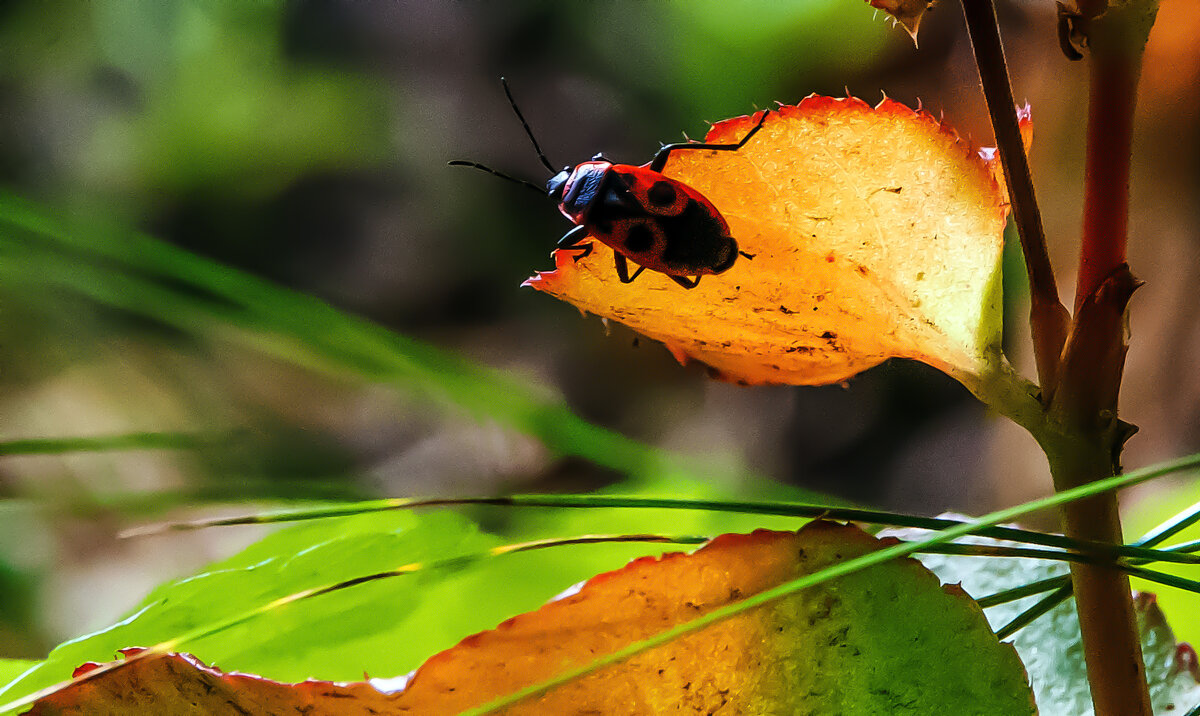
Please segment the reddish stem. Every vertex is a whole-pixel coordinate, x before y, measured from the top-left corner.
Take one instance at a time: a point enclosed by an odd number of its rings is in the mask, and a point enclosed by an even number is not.
[[[1129,178],[1136,93],[1143,47],[1154,19],[1153,2],[1131,2],[1106,10],[1107,3],[1097,0],[1081,4],[1081,25],[1087,37],[1090,59],[1090,86],[1083,237],[1075,303],[1075,317],[1050,410],[1065,429],[1069,447],[1050,459],[1056,487],[1060,491],[1116,474],[1121,449],[1131,427],[1117,421],[1118,396],[1124,364],[1127,304],[1137,284],[1125,262],[1128,228]],[[1086,565],[1072,574],[1095,713],[1099,716],[1150,716],[1151,711],[1128,579],[1112,568]],[[1065,533],[1071,536],[1114,541],[1122,539],[1116,497],[1108,495],[1067,505],[1062,508]]]
[[[1133,121],[1139,65],[1124,53],[1093,52],[1090,65],[1091,87],[1087,139],[1085,206],[1080,267],[1076,287],[1075,310],[1098,289],[1103,281],[1126,261],[1130,159],[1132,148]]]
[[[1085,31],[1092,56],[1084,233],[1075,316],[1068,337],[1065,312],[1058,300],[1026,164],[1016,133],[1011,94],[992,0],[961,0],[1004,165],[1029,273],[1032,303],[1031,320],[1043,400],[1049,411],[1048,430],[1038,438],[1046,450],[1058,492],[1113,475],[1121,448],[1130,431],[1115,418],[1126,349],[1124,331],[1127,302],[1137,284],[1125,265],[1132,118],[1142,45],[1153,21],[1152,0],[1125,3],[1115,15],[1105,0],[1083,0],[1078,22]],[[1151,708],[1127,577],[1109,565],[1072,565],[1072,575],[1095,714],[1099,716],[1150,716]],[[1062,506],[1064,531],[1070,537],[1120,542],[1122,538],[1116,498],[1106,495]]]

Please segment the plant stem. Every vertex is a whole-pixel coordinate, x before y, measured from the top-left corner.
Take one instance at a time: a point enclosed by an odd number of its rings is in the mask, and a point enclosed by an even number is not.
[[[1006,180],[1015,222],[1022,245],[1030,285],[1031,305],[1030,321],[1039,380],[1046,402],[1056,385],[1060,353],[1065,342],[1069,316],[1059,297],[1026,155],[1021,137],[997,20],[992,0],[963,0],[962,5]]]
[[[1091,0],[1081,22],[1093,54],[1091,110],[1089,116],[1084,240],[1075,315],[1068,338],[1066,315],[1057,295],[1019,133],[992,0],[962,0],[963,7],[1006,176],[1030,278],[1032,333],[1047,420],[1038,438],[1048,458],[1058,493],[1117,474],[1120,450],[1132,431],[1117,418],[1117,400],[1125,360],[1125,323],[1128,301],[1137,285],[1125,264],[1130,150],[1133,104],[1142,46],[1153,22],[1155,0],[1127,0],[1115,10],[1102,0]],[[1072,573],[1095,716],[1150,716],[1151,710],[1128,578],[1113,565],[1072,564]],[[1106,494],[1062,507],[1063,532],[1071,538],[1120,543],[1122,538],[1116,498]]]
[[[1096,1],[1084,3],[1082,26],[1090,53],[1090,88],[1083,237],[1073,324],[1060,366],[1059,383],[1050,408],[1051,419],[1062,431],[1061,450],[1047,451],[1057,491],[1069,489],[1119,473],[1119,454],[1132,428],[1117,419],[1118,396],[1125,361],[1128,301],[1138,284],[1126,265],[1130,162],[1136,90],[1143,50],[1157,9],[1157,0],[1132,0],[1113,4]],[[1100,716],[1152,714],[1128,577],[1111,566],[1073,563],[1071,571],[1095,713]],[[1108,494],[1062,506],[1063,532],[1074,538],[1120,542],[1122,538],[1116,497]]]
[[[1134,108],[1140,63],[1131,63],[1124,54],[1092,51],[1090,62],[1090,93],[1087,140],[1085,205],[1080,263],[1076,289],[1075,307],[1077,311],[1085,299],[1096,292],[1105,278],[1126,261],[1128,214],[1128,187],[1132,142]]]
[[[1128,576],[1114,566],[1074,563],[1071,567],[1072,588],[1076,601],[1094,711],[1097,716],[1148,716],[1152,713]],[[1073,537],[1120,542],[1121,534],[1117,500],[1111,494],[1087,499],[1062,507],[1063,532]],[[1096,445],[1104,445],[1102,440],[1081,439],[1074,448],[1051,458],[1051,467],[1057,491],[1114,474],[1110,456],[1101,454]]]

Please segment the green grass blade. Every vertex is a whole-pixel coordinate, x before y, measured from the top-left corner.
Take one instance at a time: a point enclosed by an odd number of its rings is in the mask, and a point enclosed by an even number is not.
[[[983,609],[1007,603],[1060,588],[1070,579],[1065,576],[1059,576],[1042,579],[1022,586],[1004,590],[975,600]]]
[[[19,455],[51,455],[84,452],[139,450],[187,450],[208,447],[218,442],[223,438],[194,433],[176,432],[140,432],[122,434],[82,437],[19,439],[0,442],[0,457]]]
[[[996,631],[997,639],[1004,640],[1010,637],[1022,628],[1053,609],[1071,596],[1072,591],[1069,578],[1063,577],[1063,585],[1015,617],[1007,624]]]
[[[1160,543],[1200,521],[1200,503],[1196,503],[1182,511],[1144,534],[1135,544],[1142,546],[1152,546]]]
[[[921,517],[883,511],[794,502],[769,502],[660,498],[633,496],[581,494],[577,495],[542,495],[530,494],[500,497],[426,498],[391,498],[330,507],[301,508],[234,517],[157,524],[128,530],[122,534],[126,537],[146,536],[163,532],[238,525],[267,524],[344,516],[368,512],[443,506],[480,505],[515,507],[659,509],[700,510],[829,519],[935,530],[953,527],[965,523],[954,519]],[[1200,563],[1200,556],[1136,547],[1075,540],[1064,536],[1008,527],[995,526],[982,529],[978,534],[994,538],[1071,550],[1111,558],[1136,558],[1192,564]]]
[[[1074,591],[1068,575],[1042,582],[1055,582],[1054,586],[1040,591],[1047,591],[1051,588],[1056,590],[1017,616],[997,632],[1001,639],[1006,638],[1071,597]],[[1137,547],[1150,547],[1162,542],[1200,520],[1200,503],[1197,503],[1147,532],[1131,545]],[[1018,593],[1020,588],[997,593],[978,601],[984,607],[984,600],[1002,600],[989,602],[988,606],[1018,599],[1025,594],[1009,599],[1007,595]],[[1189,553],[1200,550],[1200,541],[1190,541],[1159,552]],[[1168,575],[1153,571],[1154,577],[1140,575],[1151,581],[1190,590],[1191,588],[1165,580]],[[1138,559],[1135,563],[1144,563],[1154,561]]]

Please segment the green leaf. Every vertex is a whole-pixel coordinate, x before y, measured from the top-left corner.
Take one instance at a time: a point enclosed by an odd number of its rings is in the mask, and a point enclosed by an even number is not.
[[[1018,631],[1011,640],[1022,658],[1034,689],[1041,716],[1089,716],[1093,711],[1074,600],[1068,600]],[[1176,663],[1176,640],[1153,596],[1145,594],[1135,602],[1152,700],[1156,714],[1178,714],[1200,702],[1200,686],[1190,671]],[[959,582],[969,595],[978,598],[1040,580],[1069,573],[1067,566],[1060,562],[1005,557],[985,558],[921,553],[917,558],[945,582]],[[1041,594],[988,608],[984,611],[993,627],[998,629],[1040,600]],[[933,534],[923,530],[889,530],[884,533],[908,539],[921,539]],[[956,541],[973,544],[1014,544],[980,537],[967,537]],[[1196,595],[1181,591],[1183,598],[1194,601]],[[1167,564],[1157,566],[1167,572]]]
[[[474,716],[506,707],[616,664],[724,620],[828,581],[901,557],[909,556],[929,547],[944,543],[1017,518],[1027,514],[1106,492],[1129,487],[1178,471],[1194,468],[1200,463],[1200,453],[1106,478],[1015,506],[1003,509],[943,529],[922,540],[897,544],[870,552],[829,566],[814,573],[801,576],[734,603],[719,607],[690,621],[680,624],[596,658],[582,667],[570,668],[544,681],[516,690],[483,706],[466,712]]]
[[[425,515],[383,513],[295,526],[274,533],[235,556],[214,564],[199,575],[163,585],[152,592],[132,615],[107,629],[63,644],[51,652],[47,660],[0,692],[4,701],[67,679],[75,667],[87,661],[107,661],[123,647],[158,644],[197,628],[233,617],[295,592],[409,563],[484,549],[498,543],[497,538],[480,533],[468,520],[449,511]],[[357,679],[366,670],[391,676],[414,668],[434,645],[447,646],[476,627],[489,626],[521,605],[540,602],[562,588],[562,584],[515,585],[497,599],[470,606],[465,602],[484,592],[499,576],[493,563],[460,574],[422,574],[370,584],[278,610],[195,643],[180,645],[204,659],[287,680],[302,680],[316,674],[335,679]]]
[[[2,703],[65,680],[76,666],[88,661],[108,662],[120,648],[159,644],[239,616],[294,593],[406,565],[480,552],[513,539],[617,531],[643,532],[648,524],[657,530],[709,534],[770,524],[793,528],[800,523],[796,518],[706,512],[542,509],[507,526],[508,539],[480,531],[473,522],[454,512],[381,512],[305,522],[273,533],[234,556],[212,565],[193,577],[166,584],[153,591],[127,619],[99,632],[62,644],[29,674],[0,692]],[[205,661],[287,682],[313,677],[354,681],[365,673],[389,677],[410,671],[439,649],[447,648],[469,634],[492,627],[513,614],[535,608],[569,586],[642,555],[662,553],[666,546],[649,544],[591,544],[513,555],[443,570],[432,570],[370,583],[285,606],[212,636],[176,645]],[[672,491],[706,497],[729,496],[711,484],[671,481]],[[477,514],[500,526],[512,517],[512,511],[494,509]]]
[[[0,659],[0,683],[8,683],[14,680],[23,673],[40,664],[38,660],[10,659]]]
[[[893,560],[744,613],[673,641],[630,661],[598,672],[506,710],[509,714],[649,714],[681,709],[697,713],[795,714],[962,714],[966,716],[1024,716],[1034,713],[1030,690],[1014,649],[997,642],[981,612],[958,588],[945,588],[914,560]],[[585,663],[605,651],[731,603],[795,575],[810,573],[884,547],[857,527],[815,521],[796,533],[763,531],[720,536],[695,553],[638,560],[617,571],[598,575],[581,588],[533,612],[510,619],[496,630],[478,634],[429,660],[397,695],[387,697],[361,685],[339,689],[281,686],[250,678],[227,679],[182,658],[166,669],[155,666],[156,651],[127,654],[127,660],[88,672],[95,676],[41,700],[35,713],[151,709],[168,714],[220,706],[240,711],[289,713],[305,704],[321,713],[456,714],[522,684],[538,681],[567,665]]]

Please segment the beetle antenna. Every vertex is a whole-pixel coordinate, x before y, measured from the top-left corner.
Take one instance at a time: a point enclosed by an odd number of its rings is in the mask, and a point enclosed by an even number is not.
[[[448,162],[448,166],[464,166],[474,168],[527,187],[535,191],[540,195],[544,197],[547,193],[546,189],[540,187],[530,182],[516,178],[481,164],[474,162],[462,160],[453,160]]]
[[[540,147],[529,125],[523,116],[514,99],[505,78],[501,77],[502,86],[512,108],[516,114],[531,141],[539,159],[552,175],[559,172],[547,159]]]

